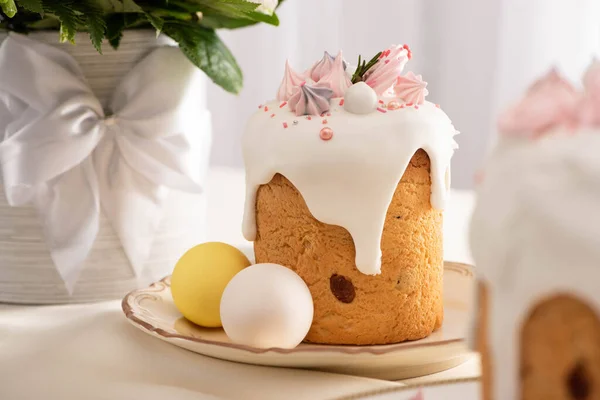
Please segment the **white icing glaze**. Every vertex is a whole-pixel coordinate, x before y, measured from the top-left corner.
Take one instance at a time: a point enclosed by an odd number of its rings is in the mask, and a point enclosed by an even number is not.
[[[246,201],[243,228],[244,237],[252,242],[256,236],[255,204],[258,187],[268,183],[276,173],[282,174],[299,190],[313,216],[320,221],[343,227],[352,235],[356,249],[356,266],[362,273],[373,275],[380,273],[381,261],[380,245],[386,213],[398,183],[415,152],[421,148],[428,153],[431,160],[431,176],[432,184],[431,205],[437,209],[443,209],[447,195],[446,176],[456,144],[453,137],[457,133],[450,120],[442,110],[428,102],[420,106],[363,115],[351,114],[339,105],[340,98],[331,99],[331,116],[296,117],[289,109],[280,109],[277,102],[268,104],[269,109],[276,110],[274,115],[260,111],[251,117],[242,141],[246,170]],[[319,131],[326,126],[333,130],[333,138],[328,141],[320,140]],[[382,99],[386,102],[394,99]]]
[[[345,99],[344,108],[347,112],[355,114],[368,114],[376,110],[378,103],[378,97],[374,90],[364,82],[359,82],[349,87],[343,99]]]
[[[478,204],[473,216],[471,231],[471,243],[479,277],[487,282],[490,288],[489,326],[491,355],[494,363],[494,399],[518,399],[519,383],[519,337],[522,325],[534,306],[545,297],[562,292],[571,293],[600,311],[600,291],[598,291],[600,250],[600,160],[597,153],[600,148],[600,131],[579,131],[574,135],[566,131],[554,133],[537,141],[524,139],[504,138],[489,160],[479,192]]]

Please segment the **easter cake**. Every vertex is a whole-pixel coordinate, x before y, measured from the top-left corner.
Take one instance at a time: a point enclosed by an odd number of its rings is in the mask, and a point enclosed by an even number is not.
[[[288,63],[275,101],[263,104],[249,122],[243,140],[247,189],[243,231],[246,238],[254,243],[256,262],[280,264],[296,272],[310,289],[314,305],[313,321],[305,340],[312,343],[365,345],[394,343],[424,338],[441,326],[443,318],[443,265],[442,214],[450,184],[450,162],[457,145],[454,139],[457,132],[450,120],[438,105],[426,101],[427,85],[419,75],[401,72],[412,55],[407,45],[390,47],[367,62],[360,59],[356,67],[349,66],[340,52],[335,58],[326,52],[323,58],[303,73],[294,71]]]
[[[554,70],[532,86],[521,100],[501,116],[499,123],[500,138],[482,173],[477,206],[472,219],[471,243],[480,283],[478,311],[473,321],[472,340],[475,349],[482,353],[484,400],[541,399],[567,400],[600,399],[600,173],[600,63],[595,62],[585,76],[581,91]]]

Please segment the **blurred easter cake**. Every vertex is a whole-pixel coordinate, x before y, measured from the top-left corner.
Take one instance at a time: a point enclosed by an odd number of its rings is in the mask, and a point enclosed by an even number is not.
[[[484,399],[569,400],[600,399],[600,63],[595,62],[584,76],[582,89],[576,87],[554,70],[533,85],[523,98],[501,116],[499,123],[500,138],[483,171],[477,206],[472,220],[471,243],[480,283],[478,312],[473,322],[473,344],[482,354]]]

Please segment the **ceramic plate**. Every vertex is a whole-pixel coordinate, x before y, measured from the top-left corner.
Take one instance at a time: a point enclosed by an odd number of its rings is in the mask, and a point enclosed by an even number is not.
[[[177,346],[208,356],[231,361],[267,366],[304,368],[391,380],[404,379],[439,372],[456,366],[470,358],[463,338],[467,330],[473,285],[473,276],[471,266],[446,261],[444,268],[444,302],[445,314],[443,327],[425,339],[397,344],[369,346],[352,346],[301,344],[294,349],[259,349],[231,343],[222,329],[210,329],[197,326],[184,319],[173,303],[171,295],[169,277],[153,284],[148,288],[132,292],[123,299],[122,308],[129,321],[144,332]]]

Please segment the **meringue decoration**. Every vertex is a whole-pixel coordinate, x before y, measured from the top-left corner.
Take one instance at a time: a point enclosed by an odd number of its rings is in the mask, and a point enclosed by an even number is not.
[[[579,122],[584,126],[600,126],[600,61],[595,59],[586,72],[583,79],[583,83],[585,91],[580,108]]]
[[[344,109],[348,112],[355,114],[368,114],[375,111],[377,107],[378,101],[377,95],[373,89],[364,82],[358,82],[350,87],[345,93],[344,102]]]
[[[425,98],[429,93],[426,88],[428,84],[423,80],[421,75],[416,75],[410,70],[406,75],[398,77],[393,88],[396,95],[406,103],[423,104],[425,100]]]
[[[577,118],[576,114],[577,108],[580,103],[581,96],[570,83],[561,77],[554,68],[544,77],[536,82],[528,91],[523,99],[500,116],[498,124],[499,130],[503,135],[514,136],[538,137],[547,133],[554,128],[561,126],[571,127],[575,123]]]
[[[329,52],[325,51],[322,59],[314,64],[305,74],[306,76],[311,78],[313,81],[317,82],[324,76],[328,74],[332,67],[335,59]]]
[[[277,96],[277,100],[282,101],[287,101],[292,96],[294,92],[305,80],[303,76],[292,69],[289,63],[289,60],[286,60],[285,70],[283,79],[279,88]]]
[[[376,91],[377,95],[382,95],[393,86],[397,79],[401,74],[404,67],[410,58],[408,57],[409,51],[403,46],[393,46],[393,47],[383,52],[382,53],[377,63],[366,72],[364,81]]]
[[[343,97],[347,90],[352,84],[351,80],[344,70],[342,52],[340,51],[334,60],[334,63],[327,74],[320,79],[317,83],[320,86],[328,87],[333,90],[333,97]]]
[[[330,100],[333,96],[333,92],[330,88],[318,85],[312,85],[304,84],[298,87],[288,102],[290,109],[295,112],[296,116],[307,115],[320,115],[330,109]]]

